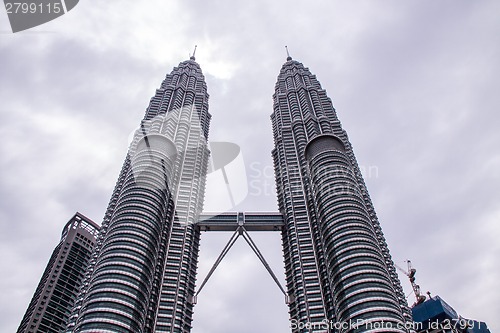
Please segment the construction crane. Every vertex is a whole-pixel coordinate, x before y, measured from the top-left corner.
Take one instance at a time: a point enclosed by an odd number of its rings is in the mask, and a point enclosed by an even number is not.
[[[421,294],[420,286],[415,282],[416,269],[412,267],[411,261],[407,259],[407,266],[408,266],[407,270],[405,270],[400,267],[396,264],[396,267],[409,278],[409,280],[412,286],[413,292],[415,294],[416,300],[412,307],[422,303],[426,300],[426,296]],[[429,294],[428,292],[429,296],[430,298],[430,292]]]

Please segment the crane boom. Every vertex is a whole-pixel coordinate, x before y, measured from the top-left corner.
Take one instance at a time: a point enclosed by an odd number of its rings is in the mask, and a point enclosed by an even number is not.
[[[416,300],[412,307],[422,303],[426,300],[426,296],[421,294],[420,286],[416,283],[416,279],[415,277],[416,273],[416,269],[412,267],[411,261],[407,259],[407,266],[408,264],[407,270],[402,269],[401,267],[396,264],[395,266],[404,274],[408,277],[412,287],[413,293],[415,294]]]

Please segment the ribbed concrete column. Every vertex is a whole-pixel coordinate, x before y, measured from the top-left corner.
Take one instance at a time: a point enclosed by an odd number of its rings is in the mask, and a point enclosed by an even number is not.
[[[171,198],[169,191],[171,174],[177,151],[174,144],[166,137],[160,134],[149,134],[140,139],[137,144],[134,155],[113,215],[93,274],[89,282],[89,289],[84,300],[75,332],[125,332],[138,333],[143,332],[154,278],[155,266],[160,264],[157,260],[161,245],[161,236],[165,228],[169,226],[165,221]]]
[[[320,135],[311,140],[306,147],[305,153],[310,169],[311,185],[317,213],[319,227],[326,258],[326,263],[332,290],[336,319],[341,332],[367,332],[371,331],[386,332],[403,332],[404,322],[400,306],[386,265],[360,191],[359,186],[343,144],[340,139],[332,135]]]

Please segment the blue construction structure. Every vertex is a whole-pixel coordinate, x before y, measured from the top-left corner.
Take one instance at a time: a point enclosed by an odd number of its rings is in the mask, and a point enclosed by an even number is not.
[[[413,307],[412,312],[413,320],[415,321],[418,332],[435,332],[480,333],[491,333],[486,324],[483,322],[464,318],[458,315],[454,309],[437,295]]]

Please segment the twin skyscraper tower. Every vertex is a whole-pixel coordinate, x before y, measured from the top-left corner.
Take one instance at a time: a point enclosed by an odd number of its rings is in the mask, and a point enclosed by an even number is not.
[[[70,317],[67,332],[191,332],[200,236],[201,231],[232,230],[239,235],[253,229],[281,231],[286,281],[286,291],[292,332],[408,332],[412,319],[392,260],[361,173],[346,133],[342,128],[331,101],[317,79],[303,64],[288,57],[280,70],[275,88],[273,111],[271,115],[274,143],[273,156],[279,212],[274,214],[242,213],[225,213],[207,217],[202,214],[207,172],[210,168],[211,153],[208,141],[210,118],[207,88],[201,69],[194,56],[175,67],[158,88],[149,105],[131,144],[107,209],[85,277]]]

